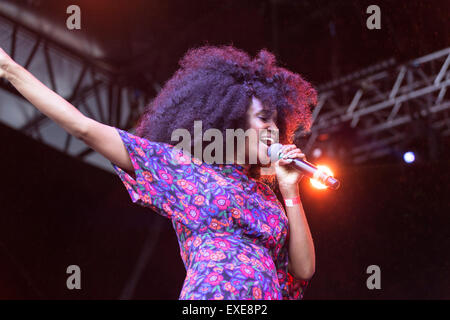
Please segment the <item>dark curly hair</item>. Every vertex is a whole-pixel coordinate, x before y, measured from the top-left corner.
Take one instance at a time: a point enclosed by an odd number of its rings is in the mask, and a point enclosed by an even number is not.
[[[179,62],[180,67],[171,78],[167,81],[158,95],[152,100],[139,120],[136,129],[136,134],[151,141],[164,142],[170,144],[176,144],[171,139],[172,132],[176,129],[185,128],[193,135],[194,121],[201,120],[203,132],[212,127],[221,130],[225,136],[225,129],[241,129],[246,130],[247,110],[251,103],[252,96],[258,98],[269,112],[277,111],[278,116],[276,122],[279,129],[279,139],[282,144],[293,143],[294,133],[299,126],[303,132],[309,130],[311,122],[311,115],[310,106],[316,104],[317,95],[312,86],[299,75],[277,66],[275,56],[265,49],[261,50],[253,61],[247,53],[230,45],[218,46],[211,46],[208,45],[190,49]]]

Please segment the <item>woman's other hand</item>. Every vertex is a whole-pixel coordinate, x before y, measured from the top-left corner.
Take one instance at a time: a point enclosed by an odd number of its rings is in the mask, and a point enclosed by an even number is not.
[[[275,164],[275,169],[280,189],[291,188],[297,186],[297,185],[303,176],[303,174],[298,170],[289,166],[293,159],[306,160],[306,158],[302,151],[294,145],[292,144],[290,145],[286,145],[280,150],[284,157],[279,159]]]

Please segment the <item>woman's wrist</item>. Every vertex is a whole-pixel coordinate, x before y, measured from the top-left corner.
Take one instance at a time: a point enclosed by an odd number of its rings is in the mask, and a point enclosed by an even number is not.
[[[281,184],[279,185],[280,191],[284,199],[290,199],[295,198],[299,196],[299,189],[298,184],[292,185],[283,185]]]
[[[0,65],[0,67],[3,72],[3,77],[7,80],[11,82],[15,77],[15,74],[17,70],[20,66],[15,62],[12,60],[4,62]]]

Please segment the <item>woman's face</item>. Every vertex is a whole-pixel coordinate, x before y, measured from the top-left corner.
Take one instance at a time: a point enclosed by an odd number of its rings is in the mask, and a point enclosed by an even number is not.
[[[246,139],[246,164],[255,164],[253,159],[256,159],[259,166],[270,165],[268,154],[267,156],[268,147],[273,143],[278,142],[278,128],[275,123],[277,119],[277,111],[273,112],[264,109],[260,100],[252,96],[252,101],[247,111],[247,130],[250,129],[255,133],[257,138],[253,140]]]

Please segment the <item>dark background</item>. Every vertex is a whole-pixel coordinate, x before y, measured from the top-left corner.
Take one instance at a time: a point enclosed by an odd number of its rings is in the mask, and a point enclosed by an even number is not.
[[[76,55],[110,64],[128,72],[130,79],[144,69],[151,70],[151,78],[163,84],[177,68],[177,61],[191,47],[203,44],[232,44],[253,54],[263,48],[273,51],[281,63],[317,85],[393,57],[400,63],[445,48],[450,44],[450,2],[445,0],[335,1],[281,1],[275,10],[270,1],[180,1],[108,1],[104,0],[56,1],[17,0],[17,4],[32,5],[41,16],[65,28],[67,5],[78,4],[82,9],[82,31],[67,31],[67,37],[75,39],[87,38],[104,49],[102,56],[90,56],[89,48],[77,47]],[[0,299],[177,299],[185,276],[175,234],[169,221],[146,209],[133,204],[118,177],[61,153],[1,124],[0,164],[2,180],[0,191]],[[302,199],[315,243],[317,259],[315,275],[304,299],[450,299],[449,163],[448,159],[449,137],[440,141],[441,156],[439,161],[419,161],[411,165],[403,163],[400,156],[392,156],[357,166],[335,163],[336,175],[344,184],[338,192],[312,190],[307,181],[302,182]],[[367,15],[364,10],[371,4],[380,5],[382,14],[382,29],[370,31],[365,26]],[[66,267],[73,264],[80,265],[82,273],[82,290],[66,289]],[[366,268],[373,264],[381,267],[381,290],[368,290]],[[153,249],[138,278],[135,290],[128,289],[143,251],[152,245]],[[145,76],[137,75],[134,81],[144,88],[151,82]]]
[[[443,49],[450,44],[450,1],[444,0],[302,0],[276,0],[276,6],[272,0],[169,0],[165,1],[129,0],[3,0],[28,9],[52,24],[48,37],[53,38],[51,31],[63,30],[71,52],[90,60],[94,59],[137,75],[136,83],[145,87],[148,79],[141,77],[142,70],[148,70],[154,80],[163,83],[178,69],[177,62],[189,48],[207,43],[212,45],[231,44],[254,55],[263,47],[275,53],[280,63],[292,70],[300,73],[315,85],[320,84],[393,57],[400,63]],[[367,30],[366,21],[369,16],[366,12],[367,7],[373,4],[380,6],[382,24],[380,30]],[[66,23],[68,16],[65,9],[70,5],[78,5],[81,10],[81,30],[67,30]],[[93,54],[93,44],[101,49],[102,53]]]

